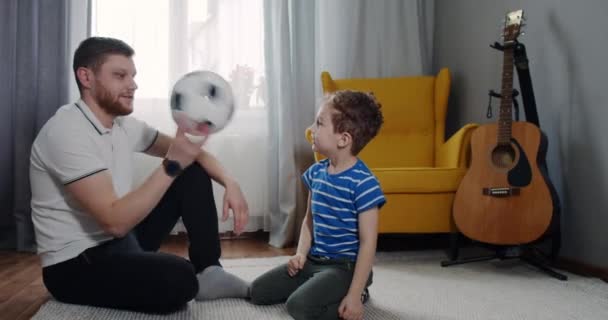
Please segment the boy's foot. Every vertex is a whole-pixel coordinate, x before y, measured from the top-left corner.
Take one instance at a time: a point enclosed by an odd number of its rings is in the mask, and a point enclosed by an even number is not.
[[[365,288],[362,294],[361,295],[361,300],[364,305],[369,299],[370,297],[370,294],[368,288]]]

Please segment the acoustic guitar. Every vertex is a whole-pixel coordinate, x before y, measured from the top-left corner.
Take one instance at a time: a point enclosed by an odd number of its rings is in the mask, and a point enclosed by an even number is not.
[[[485,243],[501,245],[513,245],[530,243],[539,238],[546,232],[551,222],[553,211],[553,204],[549,188],[544,176],[539,169],[539,165],[544,162],[547,144],[546,139],[538,127],[528,122],[512,121],[513,63],[513,49],[520,34],[524,12],[520,10],[507,14],[503,31],[504,47],[500,109],[498,122],[481,126],[472,133],[471,142],[471,164],[456,193],[453,206],[454,220],[459,230],[467,237]]]

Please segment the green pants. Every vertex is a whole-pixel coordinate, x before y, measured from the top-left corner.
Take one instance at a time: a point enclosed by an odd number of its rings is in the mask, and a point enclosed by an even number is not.
[[[252,282],[251,289],[251,302],[255,304],[266,305],[286,302],[287,311],[295,320],[306,319],[338,319],[338,308],[342,300],[346,296],[353,277],[355,263],[349,261],[319,258],[309,255],[303,269],[293,277],[289,276],[286,264],[277,267],[265,273]],[[366,286],[370,286],[373,280],[371,272]]]

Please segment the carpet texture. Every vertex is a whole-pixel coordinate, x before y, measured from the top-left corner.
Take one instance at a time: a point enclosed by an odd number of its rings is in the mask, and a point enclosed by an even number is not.
[[[482,262],[442,268],[439,262],[446,257],[442,251],[420,251],[416,252],[402,252],[378,253],[374,269],[374,283],[370,288],[371,298],[365,306],[365,319],[419,319],[423,320],[444,319],[488,320],[493,319],[519,320],[528,319],[568,319],[603,320],[608,319],[608,285],[599,279],[582,277],[566,273],[569,277],[569,281],[558,281],[517,260]],[[244,300],[226,299],[207,302],[190,302],[187,308],[174,314],[161,316],[99,308],[64,304],[52,299],[43,305],[33,319],[37,320],[82,319],[114,320],[157,319],[183,320],[192,319],[290,319],[283,304],[272,306],[255,306]],[[274,266],[287,261],[288,257],[275,257],[260,259],[222,260],[223,265],[229,270],[247,280],[251,280]]]

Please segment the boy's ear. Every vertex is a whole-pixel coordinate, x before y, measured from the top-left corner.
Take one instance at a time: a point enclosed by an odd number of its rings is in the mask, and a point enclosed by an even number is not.
[[[342,132],[340,138],[338,141],[338,147],[342,149],[342,148],[346,148],[351,146],[350,145],[352,144],[352,136],[347,132]]]

